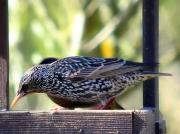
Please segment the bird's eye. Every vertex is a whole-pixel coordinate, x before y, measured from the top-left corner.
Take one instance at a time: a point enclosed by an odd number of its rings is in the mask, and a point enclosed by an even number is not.
[[[27,84],[23,84],[22,87],[22,89],[21,90],[25,92],[28,90],[28,85]]]

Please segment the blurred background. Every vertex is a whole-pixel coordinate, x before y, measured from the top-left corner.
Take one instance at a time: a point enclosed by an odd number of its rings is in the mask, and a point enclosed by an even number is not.
[[[141,0],[37,0],[36,2],[32,0],[9,0],[9,26],[10,58],[10,103],[18,88],[18,84],[24,71],[37,64],[43,59],[47,57],[54,57],[63,58],[68,56],[77,55],[103,57],[116,57],[136,61],[142,61],[142,4]],[[160,77],[160,109],[167,122],[167,132],[170,134],[175,134],[180,133],[180,128],[175,124],[180,124],[180,89],[179,85],[180,79],[180,37],[180,16],[178,18],[180,1],[178,0],[164,0],[160,2],[160,53],[160,71],[163,72],[172,73],[174,77]],[[20,100],[14,110],[48,110],[55,106],[45,94],[32,94]],[[138,109],[142,108],[142,87],[141,85],[131,89],[120,97],[118,100],[120,104],[127,109]]]

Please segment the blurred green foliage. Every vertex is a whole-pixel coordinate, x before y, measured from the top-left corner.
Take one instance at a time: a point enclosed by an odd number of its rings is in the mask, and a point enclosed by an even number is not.
[[[10,103],[18,88],[18,84],[23,72],[32,66],[39,63],[44,57],[57,57],[61,58],[73,55],[77,55],[105,57],[119,57],[130,60],[141,61],[142,51],[142,37],[141,0],[35,0],[9,0],[9,25],[10,35],[9,39],[10,43]],[[160,1],[160,70],[165,70],[161,72],[168,72],[173,74],[173,78],[160,78],[160,108],[168,124],[167,129],[168,133],[180,133],[180,128],[173,124],[180,123],[180,106],[178,102],[180,101],[180,92],[178,83],[180,80],[180,54],[180,40],[179,36],[180,32],[180,18],[177,16],[179,12],[178,6],[180,1],[176,0],[172,1],[168,0]],[[23,98],[17,105],[16,109],[21,110],[47,110],[54,105],[47,97],[46,95],[40,94],[35,94]],[[119,98],[119,102],[127,109],[138,109],[142,107],[142,88],[139,87],[135,89],[132,89]]]

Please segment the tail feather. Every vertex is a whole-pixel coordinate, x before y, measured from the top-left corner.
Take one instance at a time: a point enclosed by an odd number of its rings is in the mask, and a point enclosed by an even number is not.
[[[155,77],[162,76],[172,76],[172,74],[166,73],[157,72],[147,71],[143,71],[142,75],[144,76],[148,75],[147,76]]]

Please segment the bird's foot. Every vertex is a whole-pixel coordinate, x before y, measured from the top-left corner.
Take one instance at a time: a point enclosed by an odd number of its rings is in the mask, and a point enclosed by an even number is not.
[[[109,99],[105,102],[102,102],[98,104],[93,108],[96,110],[104,110],[108,108],[110,104],[111,105],[115,100],[115,97],[113,97]]]
[[[94,108],[94,110],[125,110],[121,105],[117,103],[115,97],[111,98],[104,102],[97,104]]]
[[[67,110],[67,108],[62,107],[58,106],[54,108],[51,108],[50,111],[51,114],[57,113],[63,110]]]

